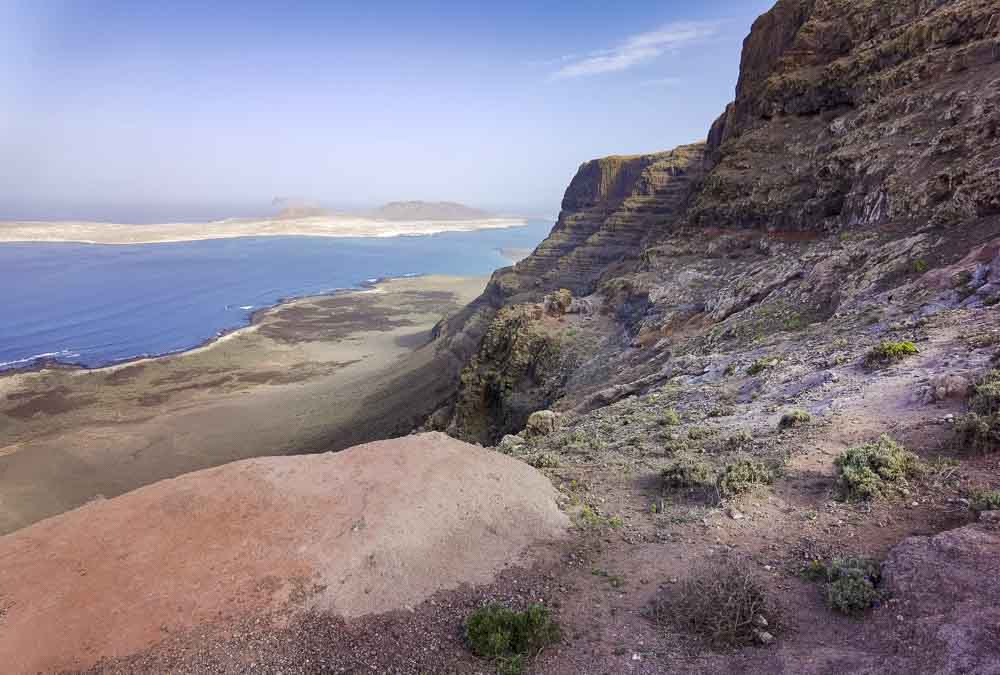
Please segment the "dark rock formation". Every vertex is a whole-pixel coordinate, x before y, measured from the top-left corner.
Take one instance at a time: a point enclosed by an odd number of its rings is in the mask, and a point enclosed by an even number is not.
[[[591,359],[543,386],[545,394],[532,397],[540,408],[652,377],[672,355],[742,344],[777,331],[792,331],[865,306],[892,289],[913,281],[916,271],[950,266],[1000,233],[1000,5],[994,0],[782,0],[759,19],[745,42],[736,99],[710,129],[706,145],[685,146],[668,153],[596,160],[583,164],[567,190],[557,226],[533,254],[513,267],[497,272],[482,299],[440,328],[442,344],[465,368],[452,431],[465,438],[491,443],[529,410],[478,404],[484,387],[504,365],[479,345],[499,307],[539,302],[546,293],[565,287],[610,320],[601,324],[605,340],[591,350]]]

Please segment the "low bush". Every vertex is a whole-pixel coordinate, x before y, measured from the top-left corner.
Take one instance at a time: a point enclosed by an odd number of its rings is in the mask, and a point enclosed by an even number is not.
[[[1000,414],[982,415],[971,412],[958,418],[955,423],[955,429],[962,444],[971,450],[982,453],[991,453],[1000,449]]]
[[[919,476],[922,472],[922,466],[917,456],[906,450],[887,435],[882,435],[875,441],[848,449],[834,461],[838,471],[842,495],[845,499],[866,501],[874,499],[891,497],[900,494],[905,494],[909,485],[909,479]]]
[[[1000,413],[1000,370],[989,370],[973,387],[969,401],[970,411],[982,416],[989,416]]]
[[[715,482],[715,473],[713,469],[708,463],[689,459],[682,459],[674,462],[661,472],[661,474],[665,488],[699,488],[712,487]]]
[[[771,470],[764,464],[750,459],[742,459],[727,465],[717,480],[716,486],[721,497],[729,497],[748,492],[757,486],[769,484],[774,480]]]
[[[973,511],[977,512],[1000,510],[1000,490],[994,490],[992,491],[978,491],[973,494],[970,503],[970,507]]]
[[[723,451],[732,453],[745,452],[751,449],[753,445],[753,436],[745,430],[741,430],[724,440],[721,447]]]
[[[881,600],[882,595],[878,588],[881,578],[879,562],[867,558],[854,556],[834,559],[828,564],[815,559],[804,571],[804,576],[810,580],[824,582],[824,597],[827,604],[831,609],[850,615],[857,615],[868,609],[875,603]]]
[[[673,408],[665,410],[658,422],[663,426],[675,426],[681,424],[681,419],[679,415]]]
[[[757,375],[769,369],[776,367],[779,363],[780,359],[776,357],[763,357],[752,362],[748,368],[747,373],[752,376]]]
[[[469,647],[477,656],[493,659],[501,672],[513,674],[521,672],[526,658],[535,657],[544,647],[560,640],[560,629],[547,607],[537,604],[532,605],[524,611],[516,611],[494,602],[476,610],[466,619],[466,636]]]
[[[913,342],[906,341],[883,341],[867,353],[864,360],[864,365],[869,368],[878,368],[887,366],[902,361],[907,357],[919,353],[918,349]]]
[[[662,624],[669,624],[703,637],[714,647],[739,647],[763,641],[763,629],[772,634],[778,632],[781,619],[762,582],[751,573],[747,565],[736,561],[728,561],[704,568],[671,592],[665,593],[654,601],[651,613],[653,619]]]
[[[969,400],[970,412],[957,420],[955,428],[962,442],[973,450],[984,453],[997,451],[1000,447],[1000,370],[989,370],[973,387]]]
[[[792,428],[808,424],[812,419],[811,415],[809,412],[802,410],[793,410],[782,415],[782,416],[779,422],[779,428],[784,429]]]

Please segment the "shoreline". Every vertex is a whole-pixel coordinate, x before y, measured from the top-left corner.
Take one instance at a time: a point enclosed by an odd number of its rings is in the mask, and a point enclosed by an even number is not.
[[[163,479],[245,458],[330,451],[406,433],[441,405],[452,389],[455,375],[446,357],[431,340],[432,328],[444,317],[459,310],[481,293],[489,277],[426,276],[389,279],[362,289],[292,299],[257,312],[253,322],[192,350],[155,357],[145,357],[92,369],[45,368],[0,375],[0,503],[0,535],[99,498],[115,496]]]
[[[9,376],[42,372],[47,370],[73,372],[96,372],[129,366],[135,364],[194,353],[231,338],[240,333],[253,330],[259,319],[271,312],[294,303],[340,296],[345,294],[378,292],[378,286],[389,282],[408,279],[418,279],[431,276],[443,275],[415,274],[369,278],[350,288],[340,288],[324,293],[280,298],[273,304],[254,309],[249,315],[245,324],[225,329],[193,346],[155,354],[143,354],[93,366],[70,361],[63,361],[50,356],[28,357],[29,363],[23,366],[7,367],[0,364],[0,380]],[[17,363],[26,359],[19,359],[8,363]]]
[[[67,244],[120,246],[161,244],[243,238],[272,237],[378,238],[388,238],[469,232],[483,230],[525,227],[530,223],[527,218],[488,218],[472,220],[435,220],[389,221],[358,218],[313,217],[296,219],[274,219],[224,220],[205,223],[169,223],[145,225],[83,221],[0,221],[0,244]]]

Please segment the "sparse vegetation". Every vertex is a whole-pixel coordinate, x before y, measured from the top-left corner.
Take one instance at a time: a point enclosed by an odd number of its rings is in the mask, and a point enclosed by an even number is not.
[[[864,361],[864,366],[871,369],[884,367],[899,362],[912,355],[918,354],[919,350],[913,342],[907,341],[883,341],[869,351],[866,355]]]
[[[659,421],[662,426],[675,426],[681,424],[681,419],[679,415],[673,408],[665,410]]]
[[[611,586],[613,588],[618,589],[623,587],[625,583],[625,579],[623,575],[614,574],[610,573],[606,570],[598,568],[592,568],[592,575],[605,578]]]
[[[749,459],[741,459],[726,466],[717,481],[717,489],[721,497],[731,497],[748,492],[759,486],[770,484],[773,480],[773,475],[771,471],[765,464]]]
[[[750,449],[753,444],[753,436],[745,430],[741,430],[726,439],[722,444],[722,451],[733,453],[744,452]]]
[[[912,262],[912,271],[916,274],[922,274],[926,273],[929,269],[929,264],[923,259],[918,259]]]
[[[689,459],[680,459],[662,471],[662,477],[665,488],[699,488],[712,487],[715,482],[715,474],[711,466],[705,462]]]
[[[775,607],[770,600],[763,584],[750,571],[748,565],[735,561],[728,561],[704,569],[686,581],[674,592],[655,601],[651,613],[653,619],[660,624],[670,624],[704,637],[712,646],[719,648],[743,646],[767,641],[779,628],[779,618]]]
[[[775,367],[780,363],[780,359],[777,357],[763,357],[752,362],[748,368],[747,373],[752,376],[757,375],[767,370]]]
[[[887,435],[882,435],[875,441],[851,448],[836,459],[835,464],[840,475],[839,479],[843,497],[850,500],[869,500],[890,497],[908,492],[909,480],[920,475],[923,467],[917,456],[908,451]]]
[[[992,452],[1000,449],[1000,370],[991,370],[974,385],[969,401],[970,412],[956,421],[956,430],[965,444],[978,452]]]
[[[553,468],[558,468],[560,465],[558,458],[548,453],[537,453],[526,458],[527,463],[533,467],[538,469]]]
[[[984,416],[1000,413],[1000,370],[990,370],[974,385],[969,403],[971,411]]]
[[[812,421],[812,417],[809,412],[802,410],[793,410],[782,415],[779,424],[779,428],[786,429],[797,427],[807,424]]]
[[[707,412],[707,417],[711,418],[726,417],[735,414],[735,407],[725,403],[718,404]]]
[[[991,491],[976,491],[972,496],[970,503],[970,509],[977,513],[987,511],[1000,510],[1000,490],[993,490]]]
[[[688,429],[688,438],[696,441],[711,437],[717,433],[715,430],[704,427],[695,426]]]
[[[853,556],[833,559],[828,565],[816,559],[804,570],[804,576],[810,580],[824,582],[825,599],[830,609],[851,615],[857,615],[868,609],[883,597],[877,588],[881,578],[880,566],[876,560]]]
[[[972,412],[956,419],[955,428],[963,444],[972,450],[983,453],[993,452],[1000,448],[1000,415],[996,414],[985,416]]]
[[[522,672],[526,659],[534,657],[545,647],[561,639],[559,625],[551,616],[549,609],[539,604],[532,605],[524,611],[516,611],[494,602],[476,610],[466,619],[466,636],[470,649],[478,656],[494,660],[499,672],[505,675],[513,675]]]
[[[616,529],[622,527],[623,521],[621,517],[616,515],[608,517],[602,515],[595,509],[589,505],[584,504],[580,510],[578,515],[580,524],[584,527],[589,528],[598,528],[606,526]]]

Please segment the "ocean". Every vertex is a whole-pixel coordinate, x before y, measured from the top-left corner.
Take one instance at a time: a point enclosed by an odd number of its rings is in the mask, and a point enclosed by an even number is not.
[[[533,248],[549,233],[550,221],[532,221],[525,227],[414,237],[340,239],[316,237],[266,237],[120,246],[56,243],[0,244],[0,317],[0,369],[27,368],[42,358],[94,368],[144,356],[160,355],[191,349],[222,333],[248,324],[252,313],[288,299],[360,287],[379,278],[432,274],[482,276],[510,263],[498,251],[505,248]]]

